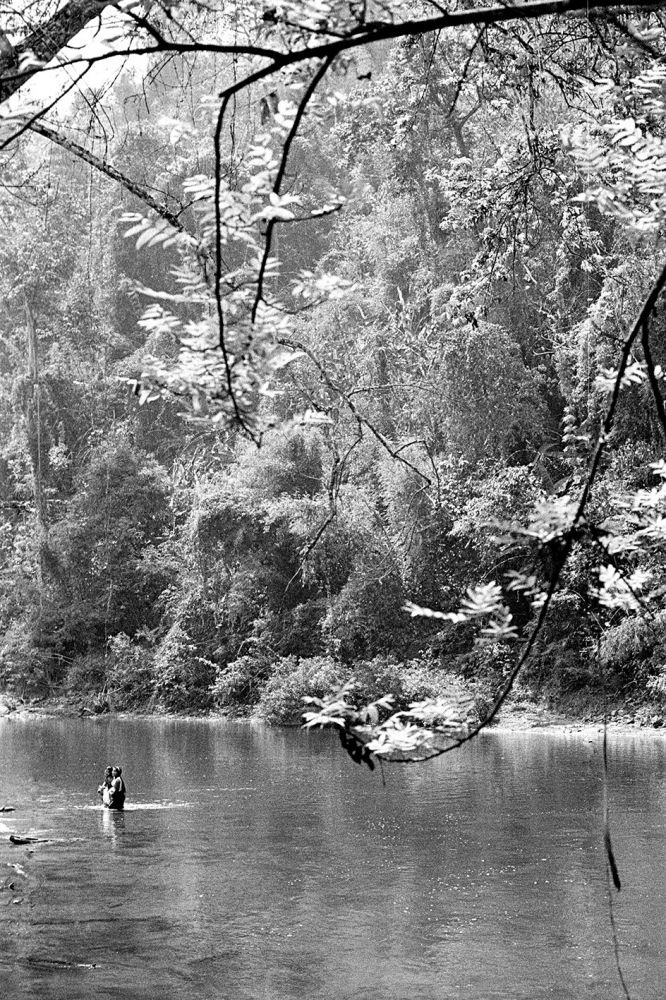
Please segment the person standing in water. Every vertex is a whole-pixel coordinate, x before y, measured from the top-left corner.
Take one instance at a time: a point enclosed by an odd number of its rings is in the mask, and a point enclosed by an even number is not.
[[[112,778],[109,793],[109,808],[120,810],[124,809],[126,793],[126,787],[122,775],[122,768],[115,765],[112,769]]]
[[[113,775],[112,776],[113,768],[108,765],[105,769],[103,780],[97,790],[98,793],[102,798],[103,805],[108,806],[109,804],[109,798]]]

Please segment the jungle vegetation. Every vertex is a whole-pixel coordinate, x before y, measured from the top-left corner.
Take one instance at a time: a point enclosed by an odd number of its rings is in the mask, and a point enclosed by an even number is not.
[[[632,705],[637,716],[660,719],[666,693],[664,316],[666,175],[666,42],[662,4],[531,3],[508,6],[336,0],[145,3],[36,2],[2,8],[0,163],[0,686],[20,699],[62,691],[97,708],[250,712],[274,721],[299,721],[305,695],[316,699],[310,722],[372,727],[370,754],[417,753],[429,728],[458,737],[494,716],[510,693],[556,703]]]

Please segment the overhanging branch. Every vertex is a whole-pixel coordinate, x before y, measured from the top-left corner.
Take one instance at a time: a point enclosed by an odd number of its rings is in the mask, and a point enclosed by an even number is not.
[[[535,0],[535,2],[475,7],[440,14],[429,18],[413,18],[395,21],[373,21],[349,26],[347,34],[331,36],[322,41],[320,33],[314,33],[315,43],[296,47],[290,43],[285,51],[273,46],[216,43],[206,40],[186,42],[166,38],[158,32],[151,33],[156,45],[107,52],[91,57],[84,55],[68,60],[68,66],[80,62],[99,62],[122,55],[159,53],[168,51],[176,53],[212,53],[248,56],[267,60],[268,64],[261,69],[260,76],[268,76],[282,69],[310,59],[333,59],[340,53],[380,42],[470,25],[487,26],[512,21],[573,14],[593,18],[607,13],[615,17],[632,9],[646,12],[666,9],[665,2],[648,3],[631,0],[623,4],[601,0],[591,5],[588,0]],[[49,62],[88,24],[114,3],[109,0],[71,0],[62,9],[14,46],[0,28],[0,103],[4,102],[24,83],[37,73]],[[234,91],[242,90],[257,78],[254,72],[234,86]],[[19,69],[21,57],[33,54],[39,62],[25,64]]]
[[[108,0],[72,0],[15,45],[11,44],[4,31],[0,31],[0,103],[4,102],[28,80],[42,69],[41,65],[49,62],[90,22],[101,15],[104,9],[116,4]],[[35,59],[20,68],[21,58],[31,56]]]

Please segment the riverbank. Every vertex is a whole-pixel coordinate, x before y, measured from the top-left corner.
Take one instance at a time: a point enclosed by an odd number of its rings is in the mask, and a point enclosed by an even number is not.
[[[587,714],[583,717],[566,714],[550,709],[537,706],[529,707],[520,705],[512,706],[500,714],[498,720],[492,727],[493,731],[506,732],[541,730],[552,732],[557,731],[587,735],[603,732],[604,722],[603,714]],[[630,712],[625,713],[614,711],[605,719],[609,732],[622,733],[649,734],[666,738],[666,730],[661,716],[654,712],[654,722],[637,720]]]
[[[591,733],[602,731],[604,723],[604,713],[590,708],[589,703],[580,702],[556,708],[519,697],[507,702],[491,726],[492,730],[509,732],[533,730]],[[0,693],[0,717],[21,717],[102,718],[109,715],[121,718],[153,718],[242,719],[248,722],[262,721],[255,716],[237,716],[222,712],[154,712],[137,710],[113,712],[108,709],[96,711],[89,699],[78,697],[55,696],[22,700]],[[666,737],[665,718],[658,706],[644,704],[637,707],[629,703],[609,709],[606,723],[611,732],[650,733]]]

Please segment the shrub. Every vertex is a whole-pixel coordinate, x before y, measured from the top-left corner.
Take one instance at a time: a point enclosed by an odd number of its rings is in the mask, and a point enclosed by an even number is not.
[[[432,698],[451,696],[460,694],[462,690],[468,687],[463,678],[458,675],[443,671],[436,661],[429,658],[410,660],[405,665],[403,678],[404,694],[408,702],[414,702]]]
[[[547,617],[532,654],[521,675],[522,683],[535,694],[554,697],[572,694],[585,688],[598,686],[599,674],[595,649],[596,644],[595,623],[586,613],[584,602],[580,596],[569,591],[554,594]]]
[[[147,704],[153,695],[154,684],[153,651],[131,640],[129,636],[122,632],[108,640],[109,653],[106,669],[106,679],[107,691],[114,707],[118,709],[135,708]]]
[[[393,696],[395,709],[406,707],[403,678],[404,667],[392,658],[385,656],[377,656],[370,660],[363,660],[353,664],[351,671],[355,685],[352,700],[359,706],[376,700],[381,696],[389,694]]]
[[[461,658],[461,672],[467,677],[483,682],[491,687],[495,687],[500,684],[513,667],[517,653],[517,647],[509,643],[495,642],[473,645],[471,652]]]
[[[329,657],[323,656],[304,658],[291,656],[281,658],[275,665],[272,673],[261,693],[257,707],[259,716],[269,723],[288,725],[294,725],[300,723],[305,707],[303,699],[307,697],[324,697],[338,689],[349,679],[351,671]]]
[[[217,708],[228,708],[236,711],[249,709],[255,705],[259,699],[269,672],[269,661],[259,655],[244,655],[229,663],[217,667],[215,680],[209,690]]]
[[[662,684],[660,680],[666,661],[666,612],[662,611],[649,618],[636,615],[628,617],[605,632],[600,645],[600,659],[607,676],[607,681],[615,687],[633,683],[645,688],[653,695],[660,695]]]
[[[0,649],[0,685],[8,692],[14,694],[20,698],[30,697],[49,693],[62,681],[66,662],[60,657],[55,657],[51,651],[37,646],[32,636],[29,624],[19,618],[10,624],[3,637]]]
[[[210,689],[215,676],[216,664],[210,660],[198,654],[198,647],[179,623],[175,623],[154,652],[154,697],[156,704],[165,709],[172,711],[199,710],[210,707],[211,699]]]
[[[439,697],[450,697],[453,701],[471,693],[471,688],[462,678],[443,671],[434,659],[426,658],[399,663],[386,657],[376,657],[372,660],[360,662],[351,667],[324,656],[308,658],[284,657],[276,665],[261,694],[258,704],[258,714],[268,722],[275,724],[298,724],[306,708],[303,701],[305,697],[326,697],[353,679],[355,684],[349,696],[352,702],[361,707],[389,693],[394,697],[394,710],[406,710],[411,703]]]
[[[67,691],[71,694],[88,694],[101,691],[105,688],[107,662],[103,652],[96,651],[80,655],[73,659],[67,671],[66,685]]]
[[[646,686],[649,695],[654,699],[662,703],[666,702],[666,666],[664,666],[657,675],[649,679]]]
[[[386,694],[390,694],[394,697],[393,709],[397,711],[406,710],[411,703],[432,699],[449,697],[455,700],[465,693],[470,693],[471,687],[461,676],[442,669],[435,659],[428,656],[399,663],[385,657],[376,657],[372,660],[356,664],[352,670],[357,686],[353,700],[360,705],[369,703]]]

